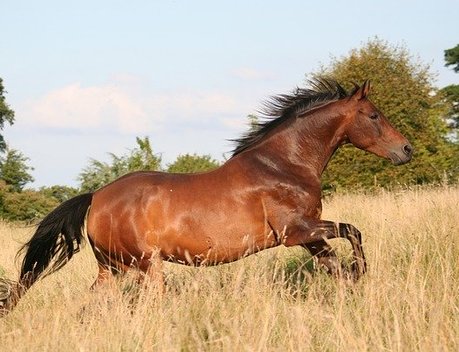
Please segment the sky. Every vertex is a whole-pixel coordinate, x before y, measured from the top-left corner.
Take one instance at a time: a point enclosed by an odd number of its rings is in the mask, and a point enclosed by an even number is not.
[[[304,85],[305,76],[328,64],[332,57],[342,57],[377,36],[393,45],[404,45],[414,57],[431,66],[431,71],[437,75],[435,84],[439,87],[459,83],[459,74],[444,66],[444,50],[459,44],[459,0],[317,1],[250,1],[246,0],[218,1],[203,0],[185,1],[119,1],[113,0],[43,1],[0,0],[0,22],[3,26],[0,41],[0,76],[7,91],[6,101],[15,112],[14,126],[6,126],[2,132],[10,148],[19,150],[28,158],[35,181],[30,187],[58,185],[78,186],[78,175],[91,159],[110,161],[108,153],[124,154],[136,146],[135,137],[149,136],[154,151],[162,156],[164,166],[173,162],[178,155],[187,153],[208,154],[220,161],[234,148],[230,140],[238,137],[247,127],[247,115],[255,112],[270,95],[290,92],[297,86]]]

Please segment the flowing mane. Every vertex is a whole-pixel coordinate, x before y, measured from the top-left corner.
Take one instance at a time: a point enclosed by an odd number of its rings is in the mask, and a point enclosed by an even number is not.
[[[332,101],[345,98],[352,94],[348,94],[344,88],[336,81],[332,79],[323,77],[319,77],[308,81],[309,88],[297,88],[290,94],[283,94],[274,96],[264,103],[261,112],[263,121],[256,124],[254,128],[238,139],[232,140],[237,143],[233,151],[232,158],[257,143],[272,130],[287,120],[302,114],[314,108]]]

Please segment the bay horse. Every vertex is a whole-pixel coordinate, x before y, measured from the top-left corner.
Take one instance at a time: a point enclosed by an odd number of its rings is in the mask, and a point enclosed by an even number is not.
[[[143,171],[128,174],[92,193],[79,195],[61,204],[40,222],[34,234],[18,254],[25,252],[18,282],[3,280],[3,286],[8,285],[8,294],[1,296],[4,312],[11,310],[26,291],[39,279],[58,270],[79,250],[84,238],[90,243],[99,267],[99,272],[93,287],[115,275],[124,273],[131,268],[136,268],[147,277],[162,280],[162,260],[191,265],[212,265],[231,262],[265,249],[283,245],[288,247],[299,245],[307,249],[329,273],[339,276],[344,269],[326,239],[345,238],[352,244],[353,260],[349,273],[355,281],[367,270],[362,244],[361,233],[353,225],[321,220],[321,176],[334,152],[343,144],[348,143],[399,165],[411,160],[413,149],[408,141],[369,100],[370,82],[366,81],[349,93],[336,81],[326,78],[315,78],[307,88],[298,88],[291,94],[272,97],[264,106],[265,120],[238,140],[232,155],[223,165],[212,171],[193,174],[184,174]]]

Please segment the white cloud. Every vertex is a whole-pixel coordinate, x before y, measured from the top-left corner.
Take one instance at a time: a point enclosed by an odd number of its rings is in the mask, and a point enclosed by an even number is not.
[[[39,98],[28,103],[23,114],[28,124],[59,129],[79,129],[83,130],[99,128],[109,125],[114,126],[121,131],[128,133],[135,133],[143,129],[148,129],[149,123],[146,112],[139,103],[116,86],[111,84],[99,86],[82,87],[79,83],[75,83],[50,92]]]
[[[237,99],[233,96],[219,92],[175,92],[171,93],[157,92],[135,76],[117,75],[108,83],[95,86],[83,86],[79,83],[74,83],[50,92],[29,102],[18,109],[22,121],[33,127],[38,126],[55,129],[72,129],[85,131],[92,130],[115,130],[120,133],[127,134],[139,134],[161,129],[167,122],[168,126],[176,122],[199,122],[211,120],[224,126],[228,126],[229,116],[245,116],[246,107],[239,103]]]

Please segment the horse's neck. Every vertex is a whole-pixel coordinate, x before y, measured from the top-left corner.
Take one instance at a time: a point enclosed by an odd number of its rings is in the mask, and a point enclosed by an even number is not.
[[[263,158],[279,165],[286,171],[293,172],[300,175],[309,176],[320,178],[335,150],[345,141],[344,128],[342,124],[343,119],[336,110],[325,109],[322,111],[316,111],[313,115],[297,118],[295,123],[273,135],[264,143],[260,146],[256,152]]]
[[[322,175],[329,161],[337,149],[344,143],[346,138],[345,134],[344,117],[336,110],[327,109],[316,116],[312,116],[303,118],[304,126],[302,132],[300,132],[301,140],[299,143],[300,148],[304,151],[301,158],[306,161],[310,160],[311,164],[315,165],[319,175]]]

